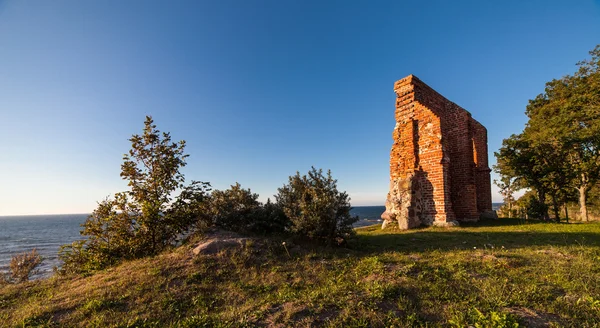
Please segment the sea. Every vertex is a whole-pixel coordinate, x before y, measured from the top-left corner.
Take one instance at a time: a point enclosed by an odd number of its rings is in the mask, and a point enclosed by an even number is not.
[[[38,268],[39,274],[35,277],[48,276],[52,273],[54,266],[60,265],[58,258],[58,251],[61,245],[69,244],[76,240],[84,238],[80,235],[81,225],[89,215],[87,214],[67,214],[65,215],[46,215],[24,216],[0,216],[0,271],[7,271],[12,257],[17,254],[30,251],[35,248],[44,260]]]
[[[80,234],[81,226],[89,214],[66,214],[64,215],[7,216],[0,216],[0,272],[7,272],[12,256],[21,253],[30,251],[35,248],[44,260],[38,269],[39,273],[34,277],[43,277],[51,275],[54,267],[61,266],[58,257],[60,246],[85,238]],[[352,208],[351,214],[359,217],[359,221],[354,224],[355,227],[367,226],[381,223],[380,215],[385,211],[385,206],[357,206]],[[501,203],[494,203],[494,209],[498,208]]]

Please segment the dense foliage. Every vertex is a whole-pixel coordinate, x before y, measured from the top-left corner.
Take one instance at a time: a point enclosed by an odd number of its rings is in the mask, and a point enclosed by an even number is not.
[[[199,206],[206,199],[210,184],[201,182],[194,182],[188,186],[184,186],[184,177],[179,169],[186,165],[185,159],[189,156],[184,154],[185,142],[172,143],[169,133],[161,133],[156,128],[151,117],[146,117],[143,135],[133,135],[130,140],[132,147],[128,154],[124,154],[124,162],[121,167],[121,177],[128,181],[129,191],[116,193],[113,198],[108,198],[101,202],[83,225],[82,235],[87,236],[85,240],[77,241],[61,248],[60,257],[64,262],[63,271],[88,271],[102,268],[122,260],[156,254],[174,242],[175,238],[195,223]],[[182,192],[174,200],[172,194],[177,188],[182,188]]]
[[[298,175],[290,177],[290,183],[279,190],[276,203],[261,204],[256,194],[237,183],[226,190],[211,190],[209,183],[194,181],[189,185],[184,185],[185,179],[180,169],[186,165],[185,142],[172,143],[169,133],[159,133],[151,117],[146,117],[143,135],[133,135],[131,139],[131,150],[124,157],[124,162],[121,166],[121,177],[128,181],[129,191],[116,193],[113,197],[99,202],[98,206],[82,225],[81,234],[87,238],[62,247],[58,254],[63,262],[62,272],[89,272],[113,265],[125,259],[132,259],[157,254],[174,243],[176,239],[192,228],[199,229],[214,227],[244,233],[266,234],[285,233],[314,240],[340,243],[353,234],[352,225],[357,219],[349,215],[350,207],[348,194],[337,191],[337,186],[329,171],[325,177],[320,170],[312,169],[307,177]],[[179,196],[172,197],[176,190],[180,190]]]
[[[501,148],[496,154],[499,162],[495,168],[502,178],[496,182],[504,193],[506,203],[512,204],[512,193],[517,189],[528,188],[536,192],[539,217],[548,218],[548,208],[543,206],[550,205],[557,220],[560,216],[560,207],[570,201],[578,198],[580,210],[579,216],[584,220],[588,220],[587,207],[589,190],[597,183],[600,176],[600,44],[590,52],[592,58],[578,63],[579,69],[575,74],[548,82],[544,92],[529,102],[526,111],[529,120],[523,132],[505,139]]]
[[[289,176],[289,183],[278,189],[275,204],[268,200],[266,204],[261,204],[258,200],[258,195],[253,193],[248,189],[243,189],[239,183],[224,191],[214,190],[202,206],[200,223],[204,226],[213,226],[228,230],[246,233],[268,234],[283,233],[296,237],[331,244],[338,244],[343,242],[353,235],[352,224],[358,219],[350,215],[350,200],[347,193],[337,191],[337,181],[333,179],[329,171],[325,177],[322,170],[313,169],[303,176],[298,173],[294,176]]]
[[[208,201],[204,204],[202,214],[203,219],[200,223],[210,226],[214,226],[228,230],[245,233],[249,232],[261,234],[267,234],[280,232],[284,232],[289,222],[279,207],[269,201],[263,205],[258,200],[258,194],[252,193],[250,189],[243,189],[238,182],[230,188],[224,191],[216,190],[212,192]]]
[[[354,231],[351,225],[359,219],[350,215],[350,199],[347,193],[338,191],[337,186],[337,180],[333,179],[330,170],[324,175],[322,169],[317,170],[313,167],[307,174],[301,176],[299,172],[295,175],[289,177],[289,183],[278,189],[276,197],[277,203],[291,222],[291,230],[294,234],[316,240],[321,240],[330,244],[343,242],[353,235]]]

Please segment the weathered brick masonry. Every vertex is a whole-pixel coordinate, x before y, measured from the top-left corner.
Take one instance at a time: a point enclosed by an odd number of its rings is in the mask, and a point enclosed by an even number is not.
[[[390,158],[390,189],[386,202],[386,210],[382,215],[384,227],[391,222],[397,221],[400,228],[407,229],[423,225],[455,225],[459,221],[476,221],[483,215],[493,215],[491,197],[490,170],[488,166],[487,149],[487,129],[472,118],[470,113],[448,100],[414,76],[410,75],[394,83],[394,90],[397,95],[395,117],[396,121]]]

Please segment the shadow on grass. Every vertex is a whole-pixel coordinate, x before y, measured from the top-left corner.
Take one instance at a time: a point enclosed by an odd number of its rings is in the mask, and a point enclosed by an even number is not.
[[[461,227],[490,227],[511,226],[532,225],[548,223],[540,220],[528,220],[517,218],[501,218],[499,219],[484,219],[477,222],[470,222],[460,224]],[[554,221],[550,223],[555,223]]]
[[[476,223],[467,224],[454,228],[423,228],[406,231],[394,229],[382,231],[380,225],[367,227],[362,229],[352,247],[356,252],[375,253],[386,251],[420,252],[433,250],[448,251],[478,248],[521,248],[545,246],[575,246],[579,245],[595,247],[600,247],[600,224],[576,225],[549,223],[537,221],[525,221],[517,219],[502,219],[498,220],[488,220]]]

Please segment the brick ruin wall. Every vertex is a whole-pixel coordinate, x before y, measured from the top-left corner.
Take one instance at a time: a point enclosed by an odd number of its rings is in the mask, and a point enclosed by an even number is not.
[[[425,225],[455,225],[459,221],[476,221],[483,215],[489,215],[492,209],[490,175],[487,158],[487,130],[471,117],[470,113],[445,98],[414,76],[411,75],[396,82],[394,88],[397,97],[395,116],[396,124],[393,134],[393,144],[390,156],[390,189],[386,202],[386,210],[382,215],[384,226],[396,221],[401,229],[407,229]]]

